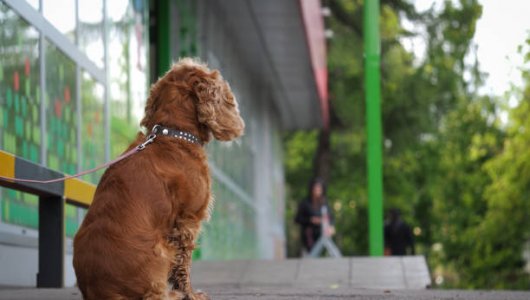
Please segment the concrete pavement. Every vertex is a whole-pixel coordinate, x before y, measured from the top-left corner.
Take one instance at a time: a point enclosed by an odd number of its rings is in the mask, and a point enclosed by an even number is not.
[[[361,257],[334,259],[312,259],[269,261],[227,261],[223,262],[205,261],[195,262],[193,266],[192,281],[194,288],[203,290],[216,300],[254,300],[325,299],[357,299],[361,300],[384,299],[396,300],[437,299],[445,300],[476,299],[504,299],[509,300],[530,299],[530,292],[500,291],[431,290],[426,288],[430,283],[429,273],[423,256],[413,257],[387,257],[379,258]],[[0,288],[0,299],[21,300],[41,299],[46,300],[81,300],[81,293],[75,288],[60,289]]]
[[[241,287],[225,285],[217,286],[201,285],[200,288],[205,291],[215,300],[291,300],[314,299],[332,299],[379,300],[377,299],[390,300],[483,300],[526,300],[530,299],[530,292],[502,291],[472,291],[450,290],[385,290],[354,288],[338,288],[334,289],[312,288],[298,288],[277,286],[275,287]],[[34,299],[47,300],[81,300],[80,292],[74,288],[66,289],[12,289],[4,290],[0,289],[0,299],[5,300],[30,300]]]

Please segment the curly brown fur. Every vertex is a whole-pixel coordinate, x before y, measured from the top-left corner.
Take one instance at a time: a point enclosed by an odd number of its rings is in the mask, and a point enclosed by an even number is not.
[[[193,292],[190,280],[191,254],[202,220],[208,217],[208,207],[211,200],[211,185],[205,149],[199,145],[193,144],[180,139],[158,135],[154,142],[137,154],[110,167],[102,177],[91,206],[74,240],[74,265],[79,287],[85,299],[208,299],[207,294]],[[157,124],[189,132],[208,142],[213,137],[220,140],[231,140],[243,134],[244,123],[239,114],[237,103],[228,85],[217,71],[210,71],[206,66],[191,59],[184,59],[175,64],[169,72],[152,86],[141,124],[149,130]],[[145,141],[145,134],[139,133],[129,149]]]

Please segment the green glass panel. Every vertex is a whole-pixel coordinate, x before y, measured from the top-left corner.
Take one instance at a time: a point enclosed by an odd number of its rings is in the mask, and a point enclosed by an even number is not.
[[[33,228],[38,228],[38,199],[35,195],[25,194],[13,190],[1,189],[0,193],[3,192],[2,207],[2,219],[4,222],[23,226]]]
[[[47,138],[47,144],[49,149],[50,147],[50,149],[54,147],[54,143],[52,143],[53,141],[53,136],[51,134],[51,129],[48,133]]]
[[[20,101],[18,92],[15,92],[13,96],[14,99],[13,100],[15,109],[15,113],[18,114],[20,113]]]
[[[59,162],[56,156],[50,156],[48,160],[48,164],[50,168],[54,169],[58,169],[59,165]]]
[[[31,93],[31,78],[25,78],[24,82],[25,84],[24,83],[25,94],[29,97]]]
[[[37,107],[36,106],[32,106],[31,108],[32,120],[33,123],[37,122],[39,115],[39,111]]]
[[[22,156],[24,157],[28,157],[29,155],[28,143],[24,140],[22,142]]]
[[[79,226],[77,220],[77,219],[66,218],[66,224],[65,228],[66,232],[66,236],[70,237],[74,237],[77,230]]]
[[[81,128],[82,146],[82,164],[81,169],[85,170],[90,169],[97,165],[104,163],[105,157],[104,148],[105,150],[105,137],[103,119],[104,112],[103,99],[103,86],[96,81],[91,75],[83,71],[81,86],[82,94],[81,94],[83,121]],[[104,171],[102,170],[86,176],[83,178],[96,184]],[[72,130],[70,134],[76,134]]]
[[[14,198],[18,196],[17,195],[20,193],[14,190],[7,190],[7,194],[10,198]]]
[[[15,116],[15,134],[20,137],[24,136],[23,135],[23,120],[19,115]]]
[[[56,122],[56,120],[55,116],[49,116],[48,118],[50,127],[49,125],[48,133],[52,133],[52,134],[56,132],[55,126]],[[54,135],[48,135],[51,137]]]
[[[70,128],[70,129],[69,133],[70,131],[69,139],[75,139],[76,135],[76,131],[75,128]]]
[[[4,147],[5,151],[12,153],[16,153],[16,140],[15,136],[10,133],[6,132],[4,132]]]
[[[59,74],[59,80],[62,81],[64,80],[64,68],[62,64],[61,65],[60,64],[58,68]]]
[[[70,148],[70,156],[72,159],[72,161],[77,161],[77,149],[75,148]]]
[[[3,127],[6,128],[8,127],[9,119],[8,111],[7,109],[3,111]]]
[[[24,122],[25,124],[24,128],[25,130],[25,135],[24,137],[26,141],[30,141],[31,139],[31,129],[32,129],[31,125],[30,120],[27,120],[28,121]]]
[[[57,144],[57,154],[59,157],[63,157],[64,155],[64,142],[61,140],[59,140]]]
[[[40,104],[39,99],[33,99],[30,94],[33,89],[38,90],[40,81],[39,48],[39,32],[4,3],[0,0],[0,25],[2,33],[0,37],[0,95],[2,106],[0,113],[0,135],[2,139],[0,143],[0,149],[27,159],[31,158],[31,148],[33,144],[32,129],[40,126],[40,115],[34,116],[30,115],[34,108],[39,110]],[[16,205],[6,213],[20,212]],[[12,196],[11,201],[18,201],[18,196]],[[21,219],[12,215],[10,219]],[[3,203],[10,199],[2,198]],[[35,147],[39,148],[41,144],[35,144]]]
[[[8,109],[10,109],[12,106],[13,105],[12,92],[10,87],[7,87],[6,92],[6,104]]]
[[[69,166],[68,173],[71,174],[75,174],[77,170],[76,164],[70,164]]]
[[[33,143],[38,145],[39,143],[40,145],[40,128],[36,127],[33,127],[32,130],[33,130],[32,139]]]
[[[31,145],[30,148],[30,160],[34,162],[39,162],[39,150],[36,145]]]
[[[9,223],[10,215],[9,204],[10,204],[8,200],[4,198],[2,202],[1,200],[2,206],[2,221],[8,223]],[[1,193],[1,188],[0,191]]]
[[[61,122],[61,128],[60,126],[62,138],[66,140],[68,140],[69,137],[68,132],[68,126],[70,122],[68,121],[64,122]],[[67,112],[69,113],[66,113],[67,116],[70,116],[70,111]]]
[[[47,41],[46,46],[46,63],[51,66],[56,66],[47,69],[46,84],[46,104],[48,146],[47,150],[49,159],[48,163],[48,167],[61,172],[70,173],[76,173],[76,167],[77,163],[76,158],[70,154],[70,149],[77,149],[77,136],[68,134],[70,130],[77,131],[78,121],[75,115],[76,109],[76,67],[75,63],[57,48]]]
[[[30,101],[25,97],[21,97],[21,115],[25,118],[26,118],[27,112],[27,101]]]
[[[76,207],[75,207],[71,205],[66,205],[65,208],[65,216],[71,218],[77,216],[77,214]]]

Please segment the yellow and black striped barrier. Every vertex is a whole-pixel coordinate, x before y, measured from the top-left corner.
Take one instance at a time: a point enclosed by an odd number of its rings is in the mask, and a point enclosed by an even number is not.
[[[37,278],[37,287],[56,288],[64,287],[65,223],[65,206],[66,202],[77,206],[88,207],[91,203],[97,186],[75,178],[71,178],[63,181],[45,184],[39,183],[18,182],[11,180],[0,180],[0,185],[8,188],[33,194],[39,196],[39,235],[38,240],[39,262]],[[13,178],[39,180],[49,180],[63,177],[66,175],[0,150],[0,176],[4,177]]]
[[[92,184],[76,178],[71,178],[61,182],[47,184],[37,183],[9,182],[0,180],[0,185],[40,196],[60,196],[65,198],[67,202],[78,206],[87,207],[91,204],[95,192],[96,186]],[[48,180],[66,176],[65,174],[49,169],[40,165],[21,158],[4,151],[0,150],[0,176],[14,178],[42,180]]]

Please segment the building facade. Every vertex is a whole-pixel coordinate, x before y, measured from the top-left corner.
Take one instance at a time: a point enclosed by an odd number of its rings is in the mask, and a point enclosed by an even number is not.
[[[318,12],[320,1],[250,1],[236,0],[222,1],[162,0],[156,1],[134,0],[0,0],[0,149],[51,169],[70,174],[95,167],[119,155],[127,146],[138,130],[150,84],[170,67],[172,61],[185,56],[198,57],[220,71],[230,84],[239,102],[242,115],[246,122],[246,133],[240,140],[230,143],[211,142],[208,147],[216,206],[211,220],[205,225],[194,254],[194,259],[272,259],[285,257],[284,212],[284,187],[281,134],[284,129],[323,127],[324,96],[312,54],[311,37],[323,35],[323,27],[306,26],[307,6]],[[36,196],[0,187],[0,274],[0,285],[34,285],[37,266],[38,202]],[[71,241],[85,214],[84,209],[68,205],[65,210],[67,245],[65,285],[72,285],[76,282],[71,265]],[[82,178],[97,185],[102,171]]]

